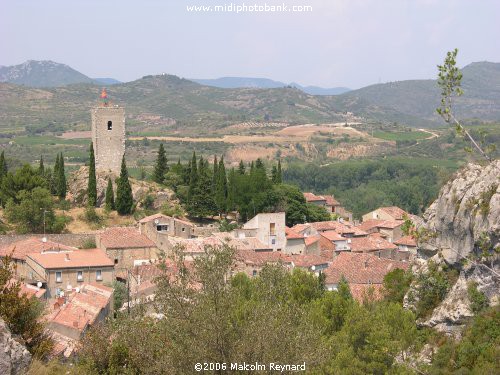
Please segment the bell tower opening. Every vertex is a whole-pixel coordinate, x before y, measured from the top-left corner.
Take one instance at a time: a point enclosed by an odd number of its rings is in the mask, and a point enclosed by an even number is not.
[[[110,131],[112,130],[112,121],[108,121],[107,124],[107,130]]]

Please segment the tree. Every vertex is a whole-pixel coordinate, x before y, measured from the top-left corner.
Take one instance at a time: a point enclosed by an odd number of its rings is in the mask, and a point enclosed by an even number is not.
[[[409,289],[412,280],[412,276],[411,271],[405,271],[401,269],[395,269],[385,275],[383,280],[384,292],[385,299],[390,302],[402,304],[405,295]]]
[[[62,153],[60,153],[59,157],[56,162],[57,163],[58,163],[55,168],[56,171],[55,176],[56,181],[55,185],[56,189],[56,194],[59,198],[64,199],[65,199],[67,190],[65,173],[64,158]]]
[[[129,181],[128,172],[126,165],[125,156],[123,155],[122,159],[120,176],[118,180],[117,187],[116,207],[117,211],[120,215],[126,215],[131,213],[134,203],[133,199],[131,186]]]
[[[162,142],[159,147],[158,154],[154,169],[153,176],[153,180],[158,183],[161,184],[164,182],[165,176],[168,170],[168,162],[163,144]]]
[[[45,222],[45,231],[50,232],[59,233],[64,229],[65,223],[64,219],[55,215],[53,209],[53,200],[48,190],[41,187],[36,187],[31,190],[22,190],[16,195],[16,200],[10,199],[6,206],[5,212],[9,221],[17,225],[17,231],[20,233],[43,233],[44,229],[44,220]]]
[[[40,160],[39,164],[38,173],[43,176],[45,175],[45,170],[44,165],[43,156],[40,156]],[[1,161],[0,163],[1,165]]]
[[[197,164],[196,153],[193,151],[192,159],[189,166],[189,185],[188,194],[187,198],[188,202],[191,201],[195,189],[198,183],[198,175]]]
[[[44,359],[49,355],[53,347],[54,343],[50,337],[46,332],[42,317],[44,310],[44,306],[35,298],[30,298],[21,290],[21,282],[14,279],[15,275],[15,269],[10,257],[6,256],[0,259],[0,316],[5,322],[9,328],[12,334],[21,336],[27,348],[35,358]]]
[[[110,177],[108,177],[108,182],[106,191],[105,202],[105,209],[109,211],[114,210],[115,208],[115,203],[113,187],[112,182]]]
[[[215,185],[215,201],[219,214],[226,212],[227,208],[227,198],[228,192],[226,172],[223,155],[219,162],[218,168],[217,169],[217,173]]]
[[[5,176],[7,175],[8,170],[5,158],[4,152],[3,150],[0,154],[0,180]]]
[[[208,164],[201,156],[197,168],[192,166],[192,170],[197,173],[192,172],[192,179],[193,183],[189,185],[190,193],[190,197],[188,201],[186,209],[189,215],[200,218],[214,215],[217,211],[213,193],[210,188],[212,181]]]
[[[96,174],[95,159],[93,143],[91,142],[89,152],[89,168],[88,187],[87,191],[88,197],[88,205],[94,207],[96,206],[97,202],[97,187]]]
[[[448,51],[443,65],[438,65],[438,84],[441,89],[441,100],[440,107],[436,109],[437,113],[443,118],[446,123],[454,125],[457,133],[463,137],[468,139],[479,152],[481,156],[485,158],[489,162],[493,161],[488,154],[496,149],[494,144],[488,145],[484,150],[477,142],[466,128],[456,118],[453,110],[454,100],[463,94],[461,87],[462,73],[456,65],[456,58],[458,51],[456,48],[452,51]]]

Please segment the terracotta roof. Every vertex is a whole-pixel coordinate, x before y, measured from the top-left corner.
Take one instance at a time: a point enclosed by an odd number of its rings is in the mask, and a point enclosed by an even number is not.
[[[110,227],[97,235],[100,236],[101,242],[106,248],[113,249],[139,248],[152,247],[156,247],[155,243],[146,236],[140,233],[136,228],[130,227]]]
[[[263,266],[268,263],[276,263],[281,261],[286,264],[290,264],[290,257],[280,252],[270,251],[262,251],[242,250],[238,250],[236,256],[236,260],[249,264],[259,266]]]
[[[303,224],[297,224],[291,228],[291,230],[299,234],[303,232],[311,227],[311,224],[307,223]]]
[[[322,196],[318,196],[313,193],[309,192],[304,192],[303,195],[307,202],[322,201],[326,201],[326,198]]]
[[[356,252],[368,252],[380,250],[393,249],[397,249],[397,246],[390,242],[384,239],[378,235],[370,235],[365,237],[355,237],[350,239],[351,241],[349,244],[351,251]]]
[[[335,231],[331,230],[332,231],[325,231],[320,233],[320,235],[331,241],[345,241],[348,239],[344,237],[343,237]]]
[[[318,235],[313,236],[305,237],[305,242],[306,246],[309,246],[316,242],[320,240],[320,236]]]
[[[417,245],[415,238],[412,236],[408,235],[401,238],[396,241],[394,241],[394,244],[399,245],[403,245],[416,247]]]
[[[296,232],[290,228],[286,226],[285,229],[286,238],[289,239],[304,239],[304,237],[303,235]]]
[[[367,231],[373,228],[386,228],[393,229],[398,227],[404,224],[404,220],[387,220],[371,219],[364,222],[356,227],[362,230]]]
[[[331,195],[326,195],[324,196],[326,200],[326,205],[333,206],[340,206],[340,203]]]
[[[99,314],[107,305],[112,297],[113,291],[112,289],[100,285],[96,286],[88,284],[85,284],[80,287],[80,293],[74,293],[68,297],[68,302],[59,309],[48,316],[47,321],[66,326],[81,331],[83,331],[87,325],[94,323]]]
[[[214,233],[212,236],[220,240],[220,244],[224,243],[239,250],[272,250],[272,248],[265,244],[255,237],[235,238],[229,233],[221,232],[219,233]]]
[[[177,238],[173,237],[169,238],[170,243],[174,246],[178,246],[182,247],[185,253],[199,253],[201,254],[205,252],[205,246],[220,246],[224,243],[220,239],[214,236],[209,237],[197,238],[189,239]]]
[[[380,207],[379,209],[384,211],[393,217],[394,219],[399,220],[403,220],[405,215],[408,216],[409,214],[404,210],[396,206],[392,206],[390,207]]]
[[[46,269],[61,269],[70,268],[93,267],[114,267],[114,262],[108,258],[104,250],[98,249],[81,249],[83,250],[67,251],[47,251],[40,253],[36,253],[28,254],[28,257]]]
[[[152,221],[156,219],[172,219],[172,218],[172,217],[165,215],[161,213],[157,213],[143,218],[140,220],[139,219],[139,223],[146,223]],[[194,226],[194,224],[188,221],[177,218],[173,218],[175,221],[182,223],[189,226]]]
[[[19,292],[19,296],[25,295],[28,298],[37,297],[35,298],[40,298],[44,295],[46,290],[42,288],[28,284],[25,283],[14,278],[12,278],[7,281],[6,285],[7,287],[11,287],[18,283],[20,288]]]
[[[28,239],[23,240],[14,242],[4,247],[0,248],[0,256],[7,256],[12,254],[12,258],[19,260],[25,260],[27,255],[31,253],[39,253],[43,251],[56,249],[67,250],[78,250],[74,247],[72,247],[51,241],[42,241],[42,238],[33,237]]]
[[[406,270],[409,266],[408,263],[396,261],[384,258],[379,258],[373,255],[360,253],[342,252],[336,257],[325,271],[326,281],[327,284],[337,284],[343,275],[350,284],[382,284],[384,276],[389,272],[398,268]]]
[[[349,284],[350,291],[353,298],[359,302],[363,302],[365,298],[372,298],[372,300],[379,300],[383,298],[383,284]]]
[[[369,234],[350,223],[344,223],[337,221],[325,221],[323,222],[318,222],[310,223],[312,227],[318,231],[329,231],[333,230],[340,234],[352,234],[356,236],[365,236]]]
[[[300,255],[289,255],[288,258],[294,265],[296,267],[309,268],[313,266],[324,265],[329,263],[329,261],[324,257],[318,255],[308,254],[302,254]]]

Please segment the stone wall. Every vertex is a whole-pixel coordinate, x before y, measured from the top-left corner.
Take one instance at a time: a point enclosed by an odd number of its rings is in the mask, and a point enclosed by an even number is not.
[[[120,173],[121,161],[125,151],[125,115],[123,107],[115,106],[110,106],[106,107],[96,107],[91,110],[92,124],[92,141],[94,146],[96,170],[100,170],[111,171],[117,175]]]

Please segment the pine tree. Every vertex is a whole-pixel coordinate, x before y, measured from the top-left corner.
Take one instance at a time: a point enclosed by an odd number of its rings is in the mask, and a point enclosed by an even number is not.
[[[153,180],[158,183],[163,183],[165,178],[165,175],[168,170],[168,166],[167,162],[168,162],[163,144],[160,144],[156,163],[154,169],[153,176]]]
[[[108,177],[108,183],[106,191],[105,202],[105,206],[106,210],[110,211],[115,209],[115,204],[113,187],[112,182],[110,177]]]
[[[88,187],[87,191],[88,195],[88,205],[94,207],[96,206],[97,202],[97,185],[96,178],[95,159],[93,143],[91,143],[89,153],[89,168]]]
[[[59,164],[57,173],[56,178],[56,182],[57,196],[62,199],[65,199],[67,191],[66,182],[65,171],[64,162],[64,158],[62,153],[61,151],[59,158]]]
[[[0,179],[7,175],[8,170],[5,158],[4,151],[2,151],[0,155]]]
[[[40,161],[38,171],[38,173],[42,176],[46,175],[45,174],[45,171],[43,157],[41,154]]]
[[[125,160],[125,156],[123,156],[121,165],[121,169],[120,176],[118,180],[117,188],[116,207],[118,214],[123,215],[130,214],[134,203],[133,199],[131,186],[128,177],[128,173]]]
[[[218,168],[217,179],[215,189],[215,201],[219,214],[226,212],[227,208],[227,192],[228,194],[227,185],[227,180],[226,173],[223,155],[220,160]]]

